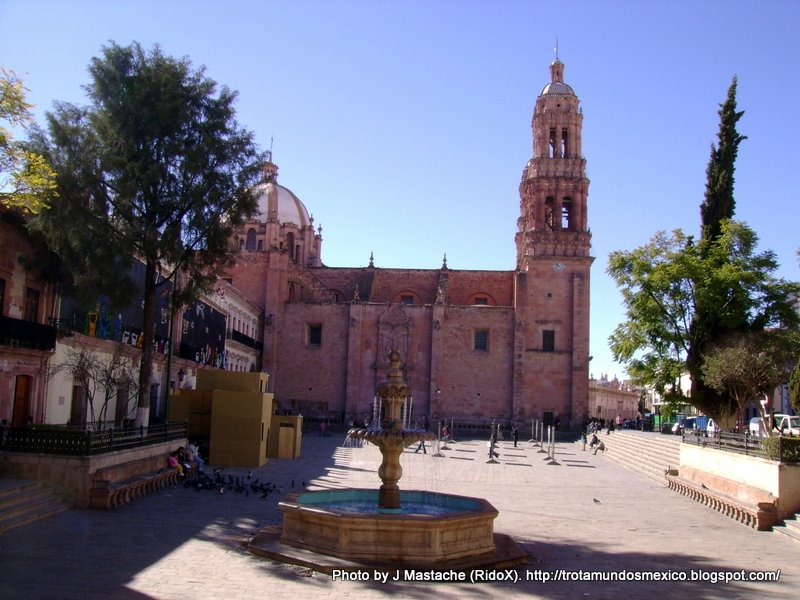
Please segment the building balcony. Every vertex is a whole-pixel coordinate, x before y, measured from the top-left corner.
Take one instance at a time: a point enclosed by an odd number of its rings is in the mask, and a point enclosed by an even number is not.
[[[263,352],[263,343],[256,340],[236,330],[232,330],[227,332],[226,338],[253,349],[259,352]]]
[[[4,316],[0,316],[0,346],[7,346],[45,351],[51,351],[55,349],[57,328],[51,326]]]

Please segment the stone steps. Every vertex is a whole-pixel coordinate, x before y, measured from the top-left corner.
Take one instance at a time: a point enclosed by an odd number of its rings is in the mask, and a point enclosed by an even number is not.
[[[773,525],[772,530],[776,533],[788,537],[800,543],[800,523],[795,516],[790,519],[785,519],[781,525]]]
[[[3,484],[0,488],[0,533],[63,512],[71,507],[46,484],[38,481],[21,481],[2,480]]]
[[[627,432],[623,430],[601,438],[606,445],[606,454],[614,461],[655,481],[666,483],[665,472],[668,468],[679,471],[681,437],[658,434],[641,434],[637,432]],[[779,534],[800,542],[800,522],[794,517],[786,520],[781,524],[772,526],[772,530]]]
[[[610,459],[631,470],[660,483],[665,483],[665,472],[668,468],[677,469],[680,461],[680,446],[681,440],[680,436],[670,437],[655,433],[629,432],[621,429],[609,435],[603,434],[598,436],[603,442],[606,447],[606,454]]]

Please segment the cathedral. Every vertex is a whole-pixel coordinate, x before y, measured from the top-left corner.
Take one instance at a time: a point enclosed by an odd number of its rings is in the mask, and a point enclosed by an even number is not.
[[[550,79],[536,99],[532,120],[532,155],[523,168],[520,186],[520,212],[516,237],[516,265],[509,271],[450,270],[444,260],[440,269],[383,269],[373,265],[355,268],[325,266],[322,261],[322,236],[301,199],[277,182],[277,167],[269,161],[258,191],[259,213],[236,232],[241,256],[224,277],[264,314],[262,370],[270,374],[269,386],[280,408],[322,419],[360,421],[371,418],[375,385],[385,379],[391,350],[400,350],[405,379],[412,391],[412,419],[419,425],[452,418],[461,423],[512,422],[522,424],[537,419],[576,429],[588,415],[590,247],[587,206],[589,183],[581,150],[582,109],[572,87],[564,82],[564,65],[557,58],[550,66]]]

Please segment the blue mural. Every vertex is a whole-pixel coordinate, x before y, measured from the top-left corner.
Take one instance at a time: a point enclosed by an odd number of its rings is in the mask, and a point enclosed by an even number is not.
[[[107,296],[101,295],[94,304],[87,306],[74,298],[64,297],[61,302],[60,320],[74,330],[90,336],[119,342],[140,348],[142,347],[142,329],[144,302],[144,288],[145,264],[137,263],[131,268],[131,276],[138,286],[132,297],[139,300],[121,308],[111,308]],[[166,353],[169,345],[169,303],[172,286],[171,282],[166,281],[157,289],[154,350],[161,353]]]
[[[199,300],[185,310],[183,316],[181,334],[181,341],[178,353],[179,356],[201,364],[224,369],[226,319],[224,314]]]

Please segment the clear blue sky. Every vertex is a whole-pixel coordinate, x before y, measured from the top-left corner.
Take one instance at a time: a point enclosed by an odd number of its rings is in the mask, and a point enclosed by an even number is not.
[[[797,186],[800,82],[800,3],[796,0],[551,1],[361,0],[223,1],[71,1],[0,0],[0,63],[23,76],[39,119],[58,100],[83,104],[88,64],[106,42],[160,44],[168,55],[189,57],[195,66],[206,65],[208,76],[239,92],[238,119],[266,150],[274,136],[274,157],[280,168],[280,182],[298,194],[323,230],[323,261],[330,266],[365,266],[374,251],[376,267],[438,268],[446,252],[450,269],[513,270],[521,170],[532,155],[531,116],[536,97],[547,82],[557,36],[567,81],[581,98],[584,115],[583,148],[590,180],[589,221],[593,236],[591,372],[625,375],[612,360],[606,339],[623,317],[618,290],[605,272],[609,251],[638,247],[660,229],[697,232],[711,142],[716,140],[719,107],[735,74],[739,77],[738,106],[746,112],[738,129],[749,138],[741,144],[736,174],[736,215],[757,230],[763,247],[776,251],[784,278],[800,280]]]

